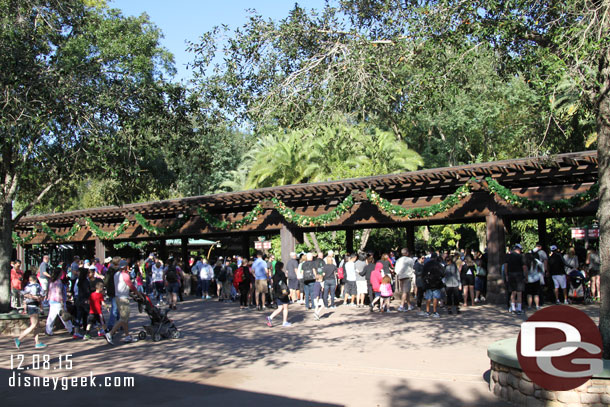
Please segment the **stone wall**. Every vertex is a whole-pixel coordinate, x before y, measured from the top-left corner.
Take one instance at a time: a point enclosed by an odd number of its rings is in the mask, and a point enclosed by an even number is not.
[[[532,382],[521,370],[503,365],[491,360],[490,389],[496,396],[520,406],[533,407],[605,407],[610,406],[610,380],[593,378],[581,386],[571,391],[547,391]]]

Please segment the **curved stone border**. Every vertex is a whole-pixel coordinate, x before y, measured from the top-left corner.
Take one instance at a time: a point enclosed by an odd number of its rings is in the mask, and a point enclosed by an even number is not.
[[[512,338],[495,342],[488,347],[488,355],[491,361],[490,389],[496,396],[520,406],[535,407],[604,407],[610,405],[610,360],[604,360],[604,371],[576,389],[569,391],[546,391],[534,383],[521,370],[516,353],[516,338]]]

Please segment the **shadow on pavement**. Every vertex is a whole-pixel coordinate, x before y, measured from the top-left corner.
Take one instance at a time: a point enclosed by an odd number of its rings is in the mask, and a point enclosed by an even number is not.
[[[488,394],[477,393],[473,394],[463,394],[464,398],[457,397],[450,387],[446,386],[441,383],[431,383],[430,389],[423,390],[411,387],[405,380],[400,385],[389,387],[384,390],[390,394],[389,401],[389,407],[410,407],[415,406],[438,407],[508,407],[513,405],[500,399],[494,399],[490,400]]]
[[[27,377],[31,380],[35,377],[22,371],[19,377],[16,370],[0,369],[0,394],[2,405],[7,407],[33,405],[44,405],[48,407],[61,406],[78,406],[85,405],[90,407],[109,406],[115,407],[144,405],[173,407],[191,405],[220,405],[224,407],[235,406],[273,406],[316,407],[320,406],[340,407],[336,404],[326,404],[287,397],[225,388],[135,374],[123,371],[116,372],[109,375],[101,375],[95,376],[96,387],[79,387],[62,390],[60,381],[56,391],[51,388],[35,387],[25,387],[23,383]],[[134,387],[103,387],[107,379],[111,386],[115,380],[120,386],[133,376]],[[9,387],[9,380],[13,374],[21,379],[21,386]]]

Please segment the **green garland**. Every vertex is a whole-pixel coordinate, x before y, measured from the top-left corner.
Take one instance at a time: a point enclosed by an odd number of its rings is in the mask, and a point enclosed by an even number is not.
[[[178,221],[173,225],[165,228],[153,226],[149,221],[145,219],[143,215],[136,213],[134,216],[137,222],[146,232],[151,233],[156,235],[160,235],[171,234],[178,230],[191,218],[183,214],[183,218],[178,218]]]
[[[516,195],[508,188],[501,185],[494,179],[490,177],[485,178],[488,185],[488,190],[490,194],[498,196],[509,204],[516,207],[537,211],[547,211],[556,212],[563,210],[581,206],[597,197],[599,192],[599,183],[594,184],[590,189],[585,192],[578,194],[566,199],[562,199],[550,202],[530,199]]]
[[[287,207],[283,202],[276,198],[271,199],[275,208],[285,220],[296,225],[305,227],[307,226],[312,227],[325,225],[339,219],[344,214],[352,208],[354,204],[354,200],[352,195],[350,195],[335,208],[329,212],[315,217],[297,214],[295,211]]]
[[[60,235],[56,233],[49,227],[47,223],[41,221],[40,226],[40,230],[49,236],[53,240],[55,241],[62,240],[60,241],[69,240],[79,231],[80,231],[81,227],[78,223],[74,223],[70,230],[66,234]]]
[[[139,243],[131,242],[122,242],[114,244],[113,247],[118,250],[127,247],[131,247],[129,248],[140,250],[144,249],[149,245],[154,244],[157,242],[149,241],[144,241]]]
[[[113,240],[124,232],[130,223],[126,217],[124,220],[115,230],[110,232],[106,232],[96,225],[91,218],[85,217],[84,219],[87,225],[95,237],[99,237],[102,240]]]
[[[13,244],[18,245],[22,245],[26,244],[32,240],[37,234],[37,231],[35,227],[34,229],[29,232],[24,238],[21,238],[16,232],[12,231],[12,236]]]
[[[471,194],[471,181],[456,189],[455,193],[449,196],[440,202],[426,207],[414,208],[405,208],[394,204],[383,198],[377,193],[369,189],[365,191],[368,199],[382,211],[391,216],[400,217],[410,219],[416,219],[433,216],[439,213],[447,211],[458,204],[462,200]]]
[[[298,214],[277,198],[267,199],[258,204],[240,220],[232,222],[219,219],[201,207],[197,208],[198,215],[208,224],[214,228],[222,230],[228,230],[239,229],[257,220],[258,216],[263,212],[263,203],[271,202],[275,210],[287,221],[302,227],[313,227],[326,225],[337,220],[354,206],[354,197],[350,195],[335,208],[325,214],[314,217]],[[510,189],[503,186],[491,177],[486,177],[487,184],[485,188],[491,194],[499,197],[509,204],[517,207],[535,211],[546,211],[555,212],[581,206],[596,198],[599,192],[599,183],[594,184],[588,191],[575,195],[570,198],[550,202],[530,199],[516,195]],[[432,216],[450,209],[457,205],[472,193],[472,184],[479,181],[474,178],[459,188],[452,194],[439,203],[425,207],[417,208],[405,208],[394,204],[383,198],[376,192],[369,189],[365,191],[368,200],[388,215],[410,219],[418,219]],[[16,232],[12,232],[12,243],[22,245],[28,243],[38,234],[37,227],[54,241],[70,240],[82,227],[76,222],[67,233],[62,235],[56,234],[45,222],[41,222],[39,226],[35,226],[23,239]],[[191,218],[186,214],[173,225],[165,228],[154,226],[140,214],[136,212],[134,216],[137,222],[146,232],[157,235],[164,235],[171,234],[178,230]],[[127,217],[114,231],[105,232],[95,224],[91,218],[85,217],[85,221],[93,235],[103,240],[113,240],[125,232],[130,223]],[[144,248],[150,242],[143,242],[138,244],[130,242],[116,243],[115,248],[131,247],[138,249]]]
[[[254,222],[257,218],[263,211],[263,207],[261,203],[259,203],[246,215],[242,219],[238,221],[232,222],[221,220],[209,213],[208,211],[201,207],[196,208],[199,215],[206,223],[214,228],[224,230],[238,229],[243,227]]]

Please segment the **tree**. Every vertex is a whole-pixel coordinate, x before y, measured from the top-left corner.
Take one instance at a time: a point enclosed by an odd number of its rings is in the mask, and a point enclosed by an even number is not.
[[[391,10],[402,23],[410,27],[410,33],[418,35],[416,40],[425,41],[431,44],[454,43],[490,44],[498,55],[507,73],[521,72],[534,87],[547,88],[563,83],[563,91],[570,90],[576,100],[595,118],[599,167],[599,206],[601,274],[602,301],[600,315],[600,328],[604,346],[603,357],[610,360],[610,2],[595,0],[544,1],[534,0],[519,0],[507,2],[481,1],[466,2],[455,0],[423,1],[403,1],[393,0],[373,2],[362,0],[342,3],[353,10],[355,15],[374,26],[381,26],[387,17],[386,11]],[[543,66],[541,70],[526,70],[536,66]]]
[[[285,19],[275,22],[253,14],[248,23],[231,33],[222,50],[225,55],[224,62],[212,66],[219,45],[217,38],[228,30],[222,26],[203,35],[200,43],[190,44],[195,56],[193,64],[196,88],[201,95],[216,101],[219,112],[251,126],[255,134],[266,134],[280,128],[291,130],[309,128],[319,123],[331,122],[336,115],[347,117],[354,123],[365,123],[391,133],[398,139],[404,140],[424,158],[425,168],[583,149],[585,136],[592,136],[585,106],[573,104],[573,95],[565,87],[553,94],[547,92],[564,77],[554,72],[552,56],[520,65],[507,65],[491,42],[456,37],[425,35],[431,29],[424,23],[430,18],[425,14],[436,2],[402,2],[397,0],[377,1],[332,1],[322,10],[308,12],[297,5]],[[549,101],[554,96],[554,101],[570,101],[562,104]],[[569,115],[562,109],[571,106]]]
[[[318,125],[303,129],[286,131],[280,130],[265,137],[260,138],[251,151],[245,156],[240,169],[233,172],[236,177],[232,182],[225,183],[224,187],[237,187],[237,189],[249,189],[281,185],[342,179],[415,170],[423,164],[422,158],[402,141],[396,139],[391,132],[381,130],[365,125],[353,125],[335,117],[331,123]],[[239,180],[246,182],[240,185]]]
[[[0,0],[1,19],[0,36],[0,75],[3,86],[0,122],[2,137],[0,144],[0,313],[9,310],[9,263],[12,251],[11,233],[14,224],[36,206],[60,197],[52,192],[70,189],[94,174],[97,179],[121,180],[106,193],[116,202],[123,202],[148,187],[155,152],[170,140],[179,138],[188,123],[184,88],[167,82],[166,76],[173,74],[172,57],[159,46],[160,32],[144,16],[124,18],[117,10],[110,10],[99,2],[91,6],[80,0],[32,0],[20,1]],[[19,212],[13,217],[13,204],[16,200],[20,203]]]

